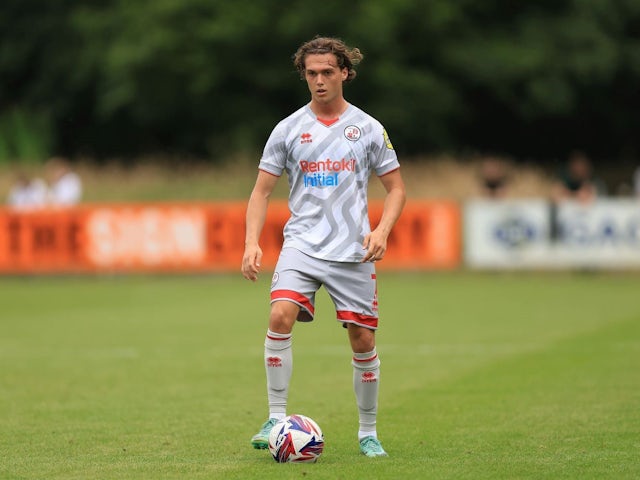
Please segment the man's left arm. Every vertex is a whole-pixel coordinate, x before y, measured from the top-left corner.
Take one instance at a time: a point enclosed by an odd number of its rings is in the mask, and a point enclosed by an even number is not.
[[[380,177],[379,178],[386,191],[386,194],[382,216],[376,228],[364,238],[363,246],[367,251],[362,261],[378,261],[383,258],[387,248],[387,238],[396,222],[400,216],[406,200],[406,193],[404,183],[399,169],[395,170]]]

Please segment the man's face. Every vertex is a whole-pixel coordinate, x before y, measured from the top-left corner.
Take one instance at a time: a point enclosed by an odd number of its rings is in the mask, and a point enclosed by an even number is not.
[[[305,63],[305,77],[313,100],[319,103],[328,104],[337,99],[342,97],[342,85],[348,74],[348,69],[343,67],[342,71],[338,66],[335,54],[327,53],[329,54],[310,54],[306,56]]]

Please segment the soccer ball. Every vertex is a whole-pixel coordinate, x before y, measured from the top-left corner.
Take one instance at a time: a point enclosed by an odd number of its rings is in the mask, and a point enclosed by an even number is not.
[[[322,431],[316,422],[310,418],[300,414],[288,416],[277,422],[270,432],[268,445],[271,454],[276,462],[281,463],[291,462],[294,463],[311,463],[316,462],[323,450],[324,446],[324,439]]]

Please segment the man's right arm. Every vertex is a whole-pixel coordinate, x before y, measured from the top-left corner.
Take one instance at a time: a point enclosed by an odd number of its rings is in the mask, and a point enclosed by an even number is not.
[[[246,224],[245,247],[241,270],[244,277],[249,280],[256,281],[261,263],[262,255],[262,251],[259,245],[259,238],[266,219],[267,209],[270,196],[278,181],[279,177],[260,170],[254,187],[248,202],[246,214]]]

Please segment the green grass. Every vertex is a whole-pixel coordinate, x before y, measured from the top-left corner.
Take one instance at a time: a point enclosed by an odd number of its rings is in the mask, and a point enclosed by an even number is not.
[[[294,369],[289,410],[314,417],[325,432],[326,449],[318,464],[311,465],[277,465],[266,452],[252,450],[248,440],[267,416],[262,351],[268,307],[268,273],[255,285],[234,276],[68,278],[0,278],[0,479],[9,479],[482,479],[519,478],[542,479],[628,479],[640,477],[640,280],[637,276],[546,274],[381,274],[379,282],[382,322],[377,342],[383,366],[378,432],[391,457],[371,460],[359,455],[356,442],[357,414],[351,383],[350,355],[344,330],[337,326],[327,294],[319,295],[317,320],[294,329]]]

